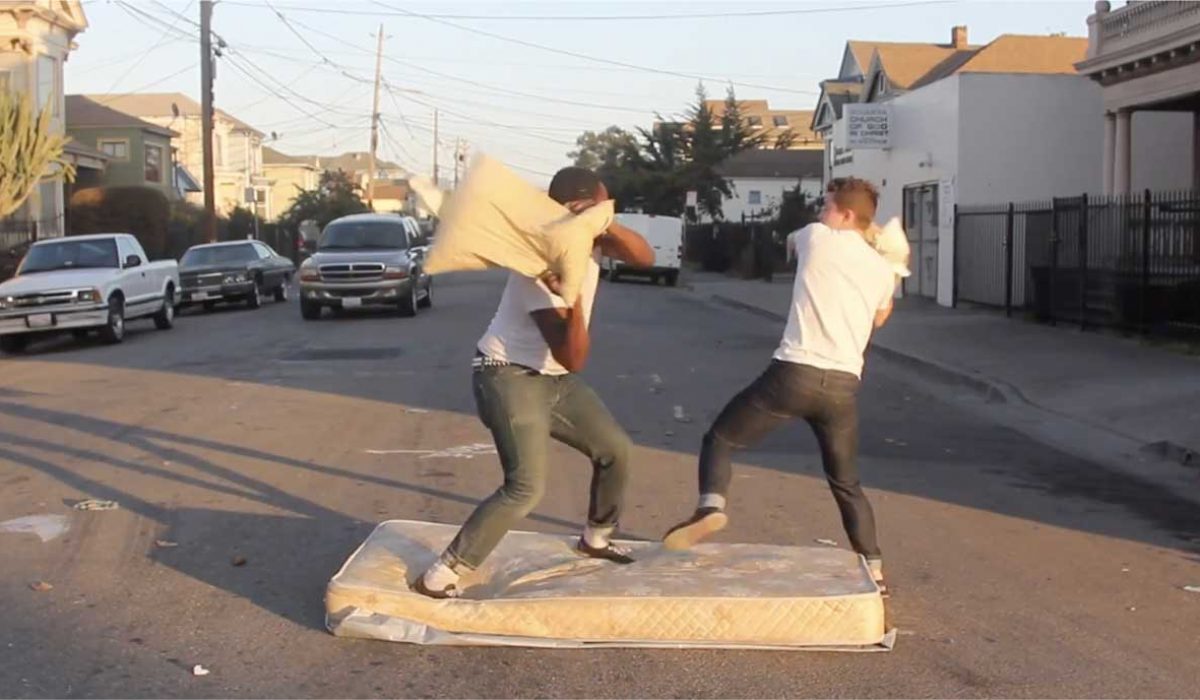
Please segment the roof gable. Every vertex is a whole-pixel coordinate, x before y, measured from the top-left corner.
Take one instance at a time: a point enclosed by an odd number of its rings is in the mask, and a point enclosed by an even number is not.
[[[104,105],[84,95],[67,95],[65,99],[66,129],[95,127],[116,128],[134,128],[168,137],[179,136],[176,132]]]

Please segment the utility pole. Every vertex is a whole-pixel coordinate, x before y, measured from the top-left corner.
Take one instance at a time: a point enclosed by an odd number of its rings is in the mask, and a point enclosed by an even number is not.
[[[465,164],[467,148],[466,142],[461,138],[456,140],[454,172],[454,188],[456,191],[459,183],[460,166],[465,169]]]
[[[203,178],[204,208],[203,231],[205,240],[211,243],[217,240],[215,201],[214,147],[213,140],[213,84],[214,80],[211,38],[211,22],[214,2],[210,0],[201,0],[200,5],[201,64],[202,96],[201,134],[203,158]]]
[[[374,88],[374,98],[371,127],[370,148],[368,164],[369,169],[367,187],[367,208],[373,211],[374,182],[376,175],[376,156],[378,144],[378,129],[380,114],[379,109],[381,78],[382,55],[384,36],[384,29],[382,23],[379,28],[378,39],[377,57]]]
[[[439,187],[438,160],[439,136],[439,128],[438,121],[439,113],[435,107],[434,114],[433,149],[433,167],[432,176],[434,187]]]

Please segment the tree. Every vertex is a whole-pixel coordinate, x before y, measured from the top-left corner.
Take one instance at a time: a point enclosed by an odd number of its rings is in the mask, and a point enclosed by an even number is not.
[[[297,232],[302,222],[309,220],[315,221],[318,227],[322,229],[331,221],[342,216],[370,211],[360,196],[361,189],[346,172],[339,170],[322,173],[318,187],[312,190],[300,190],[298,196],[280,219],[280,223],[286,231]]]
[[[628,164],[630,160],[636,158],[639,146],[635,135],[615,125],[600,132],[586,131],[576,139],[578,150],[568,153],[576,166],[598,171],[603,170],[617,170]]]
[[[51,121],[52,113],[49,103],[36,114],[32,98],[26,93],[17,94],[0,88],[0,217],[8,216],[21,207],[41,181],[47,178],[47,174],[57,165],[57,172],[53,177],[60,176],[69,182],[74,180],[74,166],[64,158],[64,149],[69,139],[64,135],[53,132]]]
[[[749,149],[761,148],[767,139],[766,133],[762,130],[753,129],[743,115],[733,87],[731,85],[727,90],[723,113],[721,119],[721,135],[722,145],[728,157]]]
[[[794,129],[789,129],[780,133],[776,138],[773,148],[776,150],[786,150],[791,149],[799,138],[799,136]]]

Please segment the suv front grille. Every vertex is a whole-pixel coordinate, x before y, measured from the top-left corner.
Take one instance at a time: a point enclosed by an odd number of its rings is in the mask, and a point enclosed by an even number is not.
[[[319,267],[321,277],[325,282],[342,283],[374,282],[383,280],[385,265],[381,263],[350,263],[346,264],[326,264]]]

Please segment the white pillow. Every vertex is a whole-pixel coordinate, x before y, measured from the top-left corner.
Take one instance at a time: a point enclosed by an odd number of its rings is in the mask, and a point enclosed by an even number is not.
[[[481,154],[475,160],[458,189],[436,207],[440,221],[425,269],[431,274],[502,267],[532,278],[551,272],[557,274],[561,281],[563,300],[573,305],[580,292],[596,238],[611,225],[614,217],[614,202],[607,201],[576,215],[522,179],[498,161]],[[428,206],[436,199],[421,182],[413,189]]]

